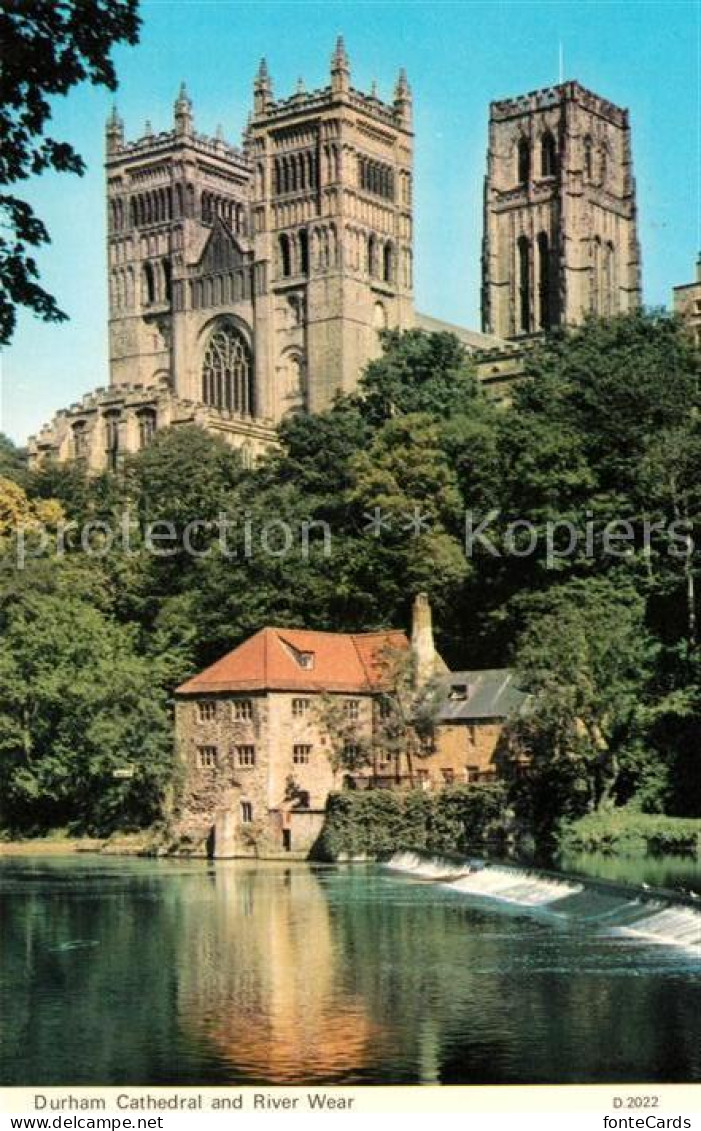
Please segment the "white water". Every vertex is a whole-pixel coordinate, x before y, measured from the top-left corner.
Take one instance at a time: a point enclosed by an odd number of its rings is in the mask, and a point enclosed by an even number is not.
[[[426,858],[414,853],[405,852],[395,854],[386,867],[424,880],[440,882],[449,890],[489,898],[526,908],[546,907],[558,901],[591,890],[619,903],[590,917],[571,912],[572,919],[580,918],[595,925],[598,920],[606,920],[600,925],[609,933],[623,934],[693,950],[701,956],[701,911],[683,904],[676,904],[670,901],[633,900],[614,890],[597,888],[596,883],[588,884],[571,879],[552,877],[514,867],[488,864],[471,871],[470,862],[456,863],[436,856]]]

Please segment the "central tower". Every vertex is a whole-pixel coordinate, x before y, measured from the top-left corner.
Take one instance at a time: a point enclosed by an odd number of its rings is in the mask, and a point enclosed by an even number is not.
[[[258,373],[266,373],[268,402],[278,406],[278,416],[301,405],[313,413],[329,407],[337,390],[352,391],[364,364],[379,352],[379,332],[386,328],[408,328],[412,323],[412,161],[411,94],[404,72],[400,72],[391,104],[381,101],[374,89],[366,95],[351,87],[349,61],[341,38],[331,60],[330,85],[308,93],[301,82],[293,96],[276,101],[267,67],[262,61],[254,86],[254,107],[245,143],[252,170],[251,217]]]
[[[578,324],[589,314],[604,317],[638,308],[641,300],[639,247],[628,113],[571,81],[517,98],[490,104],[489,143],[485,185],[482,269],[482,329],[505,339],[524,336],[562,325]]]

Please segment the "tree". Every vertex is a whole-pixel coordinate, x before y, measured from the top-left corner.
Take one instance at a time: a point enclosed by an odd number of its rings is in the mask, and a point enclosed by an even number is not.
[[[526,623],[517,650],[518,684],[532,695],[531,707],[516,726],[519,741],[532,760],[530,777],[538,802],[550,816],[576,815],[614,803],[624,755],[634,747],[645,722],[645,704],[651,700],[650,687],[656,648],[644,624],[644,602],[632,587],[606,579],[593,578],[556,587],[545,594],[524,598]]]
[[[0,187],[12,185],[50,169],[83,174],[85,166],[81,157],[71,145],[44,135],[51,116],[51,97],[67,94],[74,86],[86,80],[114,91],[118,83],[110,52],[116,43],[136,44],[140,24],[136,0],[10,0],[0,8],[0,41],[4,47],[0,78]],[[38,282],[39,272],[31,250],[49,242],[47,229],[28,203],[12,193],[0,192],[0,344],[8,344],[15,329],[17,306],[25,306],[45,321],[63,321],[66,317],[53,298]]]
[[[37,831],[66,826],[85,832],[101,833],[147,825],[159,817],[172,773],[170,725],[159,665],[135,654],[134,632],[117,624],[82,598],[61,591],[37,592],[28,584],[22,593],[4,593],[0,605],[0,791],[2,798],[1,823],[18,831]]]

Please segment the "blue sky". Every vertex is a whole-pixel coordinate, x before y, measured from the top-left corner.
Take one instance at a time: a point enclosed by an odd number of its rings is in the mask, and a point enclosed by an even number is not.
[[[414,91],[416,147],[416,300],[421,311],[470,326],[479,327],[479,259],[488,102],[557,82],[559,43],[563,48],[565,79],[575,79],[614,102],[630,107],[639,204],[645,302],[669,306],[673,284],[691,281],[701,238],[701,100],[699,40],[701,4],[696,0],[654,2],[467,0],[396,0],[316,3],[303,0],[142,0],[141,44],[116,52],[120,88],[116,99],[130,138],[141,135],[147,117],[156,130],[170,127],[173,99],[183,78],[194,101],[196,129],[213,133],[220,122],[228,139],[238,141],[249,110],[252,78],[262,54],[267,57],[277,94],[291,93],[300,74],[311,88],[327,83],[329,59],[336,36],[343,33],[351,60],[353,84],[366,90],[376,78],[381,96],[390,96],[399,66],[405,65]],[[43,279],[72,320],[52,327],[22,314],[13,345],[4,356],[0,402],[0,428],[21,443],[55,412],[90,389],[107,383],[105,230],[103,172],[104,122],[113,100],[106,90],[79,87],[54,105],[54,135],[71,141],[88,161],[86,176],[52,175],[22,186],[49,228],[53,243],[39,256]]]

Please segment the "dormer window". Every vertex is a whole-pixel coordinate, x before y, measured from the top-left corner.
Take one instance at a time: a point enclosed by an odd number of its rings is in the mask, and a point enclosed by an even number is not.
[[[299,666],[305,670],[312,670],[314,667],[314,652],[300,652],[298,655]]]
[[[466,700],[469,696],[469,685],[464,683],[456,684],[451,685],[450,694],[450,700]]]

